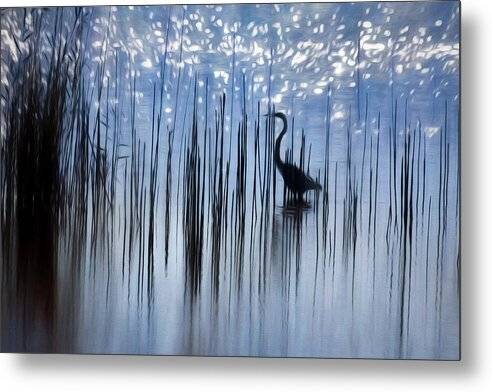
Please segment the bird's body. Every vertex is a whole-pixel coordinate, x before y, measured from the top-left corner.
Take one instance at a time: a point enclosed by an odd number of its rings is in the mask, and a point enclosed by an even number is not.
[[[290,191],[294,193],[298,201],[301,201],[304,193],[310,190],[321,190],[321,185],[295,165],[288,163],[282,161],[280,154],[281,141],[287,130],[287,120],[285,114],[276,111],[273,116],[281,119],[283,123],[283,128],[275,142],[274,159],[276,166],[280,173],[283,179],[285,184]]]

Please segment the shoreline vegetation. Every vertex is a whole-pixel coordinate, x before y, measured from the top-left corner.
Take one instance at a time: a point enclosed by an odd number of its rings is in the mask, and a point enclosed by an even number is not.
[[[392,83],[389,102],[379,102],[364,87],[357,72],[356,97],[341,131],[332,127],[332,113],[338,99],[329,87],[325,94],[322,164],[313,161],[311,129],[290,116],[283,159],[298,166],[322,184],[322,192],[308,194],[308,206],[299,207],[277,173],[273,162],[274,142],[280,126],[264,114],[277,110],[267,84],[267,105],[249,99],[251,76],[231,63],[231,82],[213,101],[208,75],[168,64],[168,56],[182,58],[183,30],[178,48],[169,53],[168,39],[176,32],[171,20],[172,6],[161,27],[166,49],[156,66],[158,73],[149,92],[151,125],[142,129],[138,93],[142,83],[129,56],[120,50],[113,54],[105,41],[100,48],[100,61],[95,68],[86,59],[91,10],[74,7],[18,11],[20,33],[10,33],[17,47],[15,58],[2,55],[2,62],[8,62],[8,85],[2,87],[2,127],[0,153],[1,321],[1,352],[92,352],[81,337],[91,321],[102,320],[104,330],[118,307],[125,307],[143,329],[124,352],[210,355],[234,353],[234,336],[242,324],[250,326],[241,333],[239,355],[271,355],[263,342],[273,325],[294,336],[292,309],[307,306],[302,315],[312,330],[328,331],[336,322],[333,315],[342,308],[350,347],[344,356],[362,356],[360,337],[387,331],[388,346],[381,355],[388,358],[415,358],[423,354],[413,349],[420,328],[424,331],[425,341],[433,344],[426,355],[438,358],[446,348],[445,324],[459,321],[445,310],[459,299],[460,248],[459,221],[460,206],[457,122],[446,98],[435,121],[439,130],[435,137],[428,137],[418,111],[412,111],[408,96],[396,96]],[[175,312],[180,326],[175,352],[158,351],[159,319],[163,312]],[[171,275],[180,281],[163,308],[158,292]],[[279,304],[282,322],[269,321],[268,308],[272,301]],[[228,344],[216,342],[228,328]],[[288,355],[292,352],[282,343],[278,353]],[[52,22],[49,30],[42,19],[48,14]],[[331,352],[315,352],[312,356],[333,356]],[[204,344],[206,335],[216,337]],[[372,308],[376,316],[366,313]]]

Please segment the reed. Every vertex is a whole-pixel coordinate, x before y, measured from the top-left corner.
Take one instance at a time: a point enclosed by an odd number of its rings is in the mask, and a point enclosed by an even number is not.
[[[338,104],[346,104],[347,97],[330,86],[323,101],[323,129],[311,129],[292,113],[284,159],[317,178],[323,186],[320,196],[308,194],[306,205],[298,206],[294,196],[277,175],[273,157],[277,131],[275,121],[261,116],[286,109],[271,103],[276,63],[270,60],[264,70],[269,79],[262,97],[253,96],[254,76],[237,67],[236,32],[230,67],[231,83],[218,89],[206,72],[184,61],[185,51],[184,10],[179,24],[173,20],[174,8],[169,8],[163,28],[164,50],[157,58],[157,74],[149,82],[136,72],[138,67],[127,52],[111,48],[111,13],[108,14],[96,65],[86,64],[87,28],[92,16],[80,8],[33,12],[33,25],[24,28],[17,44],[21,61],[12,66],[8,87],[2,93],[6,121],[0,147],[0,175],[2,282],[2,331],[20,331],[2,335],[1,350],[54,351],[76,347],[78,322],[87,298],[105,299],[92,307],[90,317],[111,317],[110,313],[122,300],[130,310],[135,305],[138,322],[146,318],[150,332],[162,290],[177,286],[182,292],[186,339],[194,340],[205,320],[213,320],[210,331],[238,328],[244,321],[256,326],[248,337],[251,347],[268,333],[268,313],[273,293],[281,300],[286,332],[291,310],[306,303],[302,289],[309,286],[310,328],[329,328],[330,314],[339,308],[348,309],[354,326],[369,302],[377,319],[379,305],[384,304],[389,326],[396,329],[393,355],[405,358],[413,335],[420,298],[440,331],[444,322],[446,278],[449,271],[448,256],[453,254],[453,272],[460,275],[459,209],[459,182],[452,183],[456,176],[448,100],[444,104],[439,134],[432,139],[425,134],[426,118],[415,112],[410,94],[396,95],[400,88],[392,83],[388,105],[380,102],[365,87],[357,67],[355,96],[350,98],[348,118],[334,124],[332,114]],[[42,16],[54,18],[49,30],[41,25]],[[33,326],[41,328],[43,339],[32,337]],[[455,251],[447,248],[454,236],[458,237]],[[89,67],[94,69],[94,82],[86,77]],[[322,147],[312,140],[321,133]],[[357,61],[363,61],[358,41]],[[149,122],[140,119],[149,110]],[[138,98],[144,89],[145,104]],[[184,284],[172,286],[171,278]],[[39,45],[48,41],[48,51]]]

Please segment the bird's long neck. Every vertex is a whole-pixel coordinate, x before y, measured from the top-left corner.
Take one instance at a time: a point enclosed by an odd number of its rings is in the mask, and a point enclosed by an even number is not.
[[[281,160],[280,153],[281,142],[283,137],[287,131],[287,120],[284,114],[282,113],[276,113],[275,116],[278,117],[282,120],[283,124],[283,128],[281,132],[277,138],[275,143],[274,158],[276,165],[281,166],[285,163]]]

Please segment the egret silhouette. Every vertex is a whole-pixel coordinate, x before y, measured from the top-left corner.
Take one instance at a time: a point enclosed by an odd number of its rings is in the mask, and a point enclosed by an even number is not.
[[[283,121],[283,128],[275,142],[274,159],[275,164],[281,175],[287,188],[295,195],[296,201],[302,202],[304,193],[310,190],[321,190],[322,188],[320,184],[308,175],[304,173],[301,169],[294,165],[289,163],[283,162],[280,155],[280,151],[282,139],[287,131],[287,119],[284,113],[278,112],[274,112],[269,116],[279,118]]]

